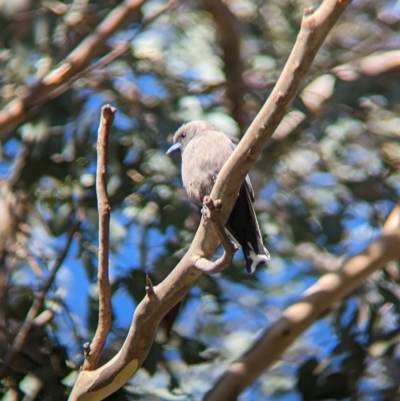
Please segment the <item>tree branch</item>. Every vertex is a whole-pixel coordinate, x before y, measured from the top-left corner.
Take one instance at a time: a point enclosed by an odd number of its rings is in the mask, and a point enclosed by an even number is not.
[[[75,74],[68,80],[47,93],[47,94],[31,104],[28,112],[26,118],[28,118],[37,113],[40,107],[51,100],[57,98],[70,89],[74,82],[87,75],[91,72],[97,69],[101,69],[113,61],[127,53],[131,50],[131,46],[130,42],[150,24],[168,10],[172,9],[178,4],[180,0],[171,0],[149,16],[145,17],[139,28],[134,33],[129,40],[117,43],[113,49],[101,58]]]
[[[338,66],[333,69],[333,73],[343,80],[354,80],[358,79],[360,74],[363,74],[369,76],[378,76],[389,71],[398,71],[400,64],[400,50],[388,50],[390,51],[377,52],[361,58],[349,63],[343,64]]]
[[[126,0],[110,12],[91,35],[87,36],[68,56],[41,81],[31,88],[24,98],[15,99],[0,111],[0,138],[5,138],[12,133],[15,129],[37,113],[40,107],[46,102],[59,96],[70,88],[73,82],[94,69],[105,65],[126,53],[131,47],[125,43],[120,45],[96,63],[88,67],[92,59],[101,52],[106,41],[117,31],[126,25],[139,13],[139,9],[145,0]],[[163,13],[177,4],[178,0],[172,0],[144,20],[140,29],[135,36],[146,26],[157,18]]]
[[[43,305],[44,300],[53,282],[58,271],[67,255],[71,245],[73,237],[79,228],[79,223],[74,223],[69,231],[66,243],[64,247],[54,262],[53,266],[51,267],[49,275],[43,284],[41,290],[37,293],[30,309],[28,312],[24,322],[13,342],[12,346],[8,350],[3,360],[0,370],[0,378],[5,375],[7,369],[12,362],[17,353],[21,350],[26,340],[30,330]]]
[[[224,66],[224,71],[226,79],[226,98],[229,103],[229,107],[232,116],[238,124],[241,130],[243,130],[246,122],[245,114],[243,109],[244,103],[245,85],[242,77],[243,69],[243,65],[240,53],[240,39],[237,27],[238,22],[235,16],[221,0],[203,0],[206,8],[212,15],[216,25],[218,41],[222,51],[222,58]]]
[[[246,175],[289,107],[303,80],[317,52],[328,33],[351,0],[325,0],[315,13],[307,9],[303,18],[300,32],[293,50],[279,80],[271,95],[218,176],[211,195],[211,199],[220,199],[223,203],[221,214],[221,223],[225,224],[232,209],[240,187]],[[89,393],[93,400],[100,400],[111,394],[124,384],[142,364],[150,348],[158,325],[163,316],[186,295],[201,273],[193,266],[195,257],[211,258],[218,244],[218,237],[208,221],[205,226],[200,226],[188,251],[175,268],[163,282],[153,288],[154,294],[150,297],[146,296],[136,308],[130,329],[126,339],[118,354],[105,365],[94,371],[81,371],[70,397],[71,401],[87,399]]]
[[[360,285],[367,277],[390,261],[400,257],[400,204],[398,204],[389,216],[384,227],[381,237],[374,241],[363,251],[347,260],[337,272],[326,274],[307,290],[300,301],[286,309],[281,316],[249,350],[232,364],[204,399],[206,401],[232,401],[267,368],[274,363],[281,354],[292,344],[294,340],[317,320],[326,315],[335,303]]]
[[[99,301],[99,319],[95,335],[90,345],[90,352],[85,353],[87,356],[83,368],[85,370],[94,370],[98,365],[100,353],[104,346],[111,326],[112,315],[111,302],[111,290],[109,280],[108,266],[109,252],[109,234],[110,206],[107,191],[107,174],[108,152],[108,145],[111,128],[113,122],[116,109],[108,105],[102,107],[101,114],[100,123],[98,131],[97,152],[97,175],[96,179],[97,185],[97,198],[99,218],[99,236],[98,269]]]

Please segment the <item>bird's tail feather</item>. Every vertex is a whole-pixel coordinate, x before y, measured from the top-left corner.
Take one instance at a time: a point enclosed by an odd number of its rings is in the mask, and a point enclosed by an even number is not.
[[[250,222],[254,229],[253,233],[256,234],[248,237],[250,237],[246,244],[241,244],[242,248],[246,261],[246,268],[249,273],[253,273],[257,267],[263,266],[266,262],[270,260],[270,254],[264,245],[263,242],[258,222],[253,205],[254,196],[249,190],[248,185],[245,184],[246,191],[247,205],[248,205],[251,217]]]
[[[259,267],[264,264],[270,259],[270,255],[263,243],[261,233],[252,203],[251,195],[245,183],[242,188],[227,225],[227,229],[231,237],[241,246],[246,262],[246,268],[249,273],[253,273],[257,267]]]
[[[264,251],[257,253],[255,252],[250,242],[248,242],[245,246],[241,245],[246,262],[246,268],[249,274],[253,273],[258,267],[263,265],[270,260],[270,255],[267,249],[262,245]]]

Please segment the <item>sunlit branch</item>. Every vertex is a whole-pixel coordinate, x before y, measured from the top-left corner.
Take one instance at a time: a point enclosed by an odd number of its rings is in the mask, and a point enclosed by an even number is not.
[[[48,94],[31,105],[31,115],[36,114],[38,109],[47,102],[60,96],[72,87],[75,82],[91,73],[93,71],[103,68],[118,58],[123,56],[131,51],[131,42],[136,37],[149,25],[166,12],[173,9],[182,0],[171,0],[155,12],[145,18],[142,22],[140,26],[129,39],[118,43],[112,48],[112,50],[98,60],[92,63],[87,67],[81,71],[79,71],[67,81],[48,93]]]
[[[245,135],[221,171],[211,194],[211,199],[221,199],[223,205],[220,216],[223,224],[227,221],[244,178],[283,117],[299,88],[318,50],[329,32],[351,0],[325,0],[319,9],[315,12],[310,8],[305,11],[298,39],[274,90]],[[154,286],[151,296],[146,296],[136,308],[126,340],[117,355],[107,363],[94,371],[81,371],[70,397],[71,401],[87,399],[90,395],[93,400],[101,400],[121,387],[135,372],[142,364],[148,353],[154,338],[157,327],[164,315],[185,296],[201,273],[194,266],[194,256],[198,255],[210,259],[218,245],[218,238],[213,228],[212,222],[207,222],[205,226],[201,224],[188,251],[175,268],[161,284]]]
[[[99,220],[99,239],[98,262],[99,309],[99,319],[95,335],[90,345],[90,350],[87,354],[83,368],[85,370],[92,370],[96,368],[100,357],[100,353],[104,346],[111,326],[112,315],[111,304],[111,290],[109,280],[108,264],[109,254],[109,236],[110,206],[107,191],[107,173],[108,151],[108,145],[111,128],[113,122],[116,109],[108,105],[102,108],[98,132],[97,149],[97,169],[96,186]]]

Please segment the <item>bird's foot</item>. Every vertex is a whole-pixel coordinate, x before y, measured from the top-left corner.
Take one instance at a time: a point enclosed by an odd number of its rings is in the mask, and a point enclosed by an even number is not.
[[[221,258],[220,258],[214,262],[212,262],[204,258],[199,258],[194,262],[194,266],[203,273],[212,274],[218,273],[228,266],[231,262],[235,253],[239,248],[237,245],[231,242],[220,219],[220,214],[222,207],[222,201],[218,199],[214,200],[209,196],[205,196],[203,203],[203,207],[201,211],[203,216],[203,227],[207,222],[207,220],[211,220],[214,229],[224,249],[224,253]]]
[[[208,220],[212,220],[216,221],[216,219],[219,219],[219,215],[221,211],[222,207],[222,201],[219,199],[214,200],[209,196],[205,196],[203,200],[203,206],[201,210],[201,211],[203,218],[203,225],[204,227],[207,221]]]
[[[205,196],[203,200],[203,206],[201,210],[202,214],[205,219],[211,219],[216,217],[218,216],[221,210],[222,206],[222,201],[219,199],[214,200],[209,196]]]

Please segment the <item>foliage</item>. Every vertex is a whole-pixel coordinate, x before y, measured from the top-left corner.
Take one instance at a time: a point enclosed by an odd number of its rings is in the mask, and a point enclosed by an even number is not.
[[[129,52],[73,82],[67,92],[47,103],[1,143],[1,211],[0,343],[2,356],[16,336],[36,293],[63,244],[72,221],[81,220],[80,230],[41,311],[52,311],[52,318],[37,321],[2,382],[1,394],[28,393],[27,386],[39,379],[37,400],[64,400],[83,359],[83,343],[92,338],[97,322],[97,289],[96,284],[97,218],[95,188],[96,132],[101,104],[112,103],[117,109],[110,149],[108,190],[112,207],[111,234],[111,267],[114,321],[113,330],[104,353],[104,361],[120,349],[135,306],[144,297],[146,272],[156,284],[170,272],[189,245],[201,217],[198,209],[189,202],[179,180],[179,159],[164,155],[173,133],[185,120],[202,119],[215,123],[231,136],[240,137],[267,97],[295,41],[302,11],[310,2],[285,0],[227,0],[221,5],[236,33],[228,44],[222,41],[224,27],[220,16],[207,1],[188,1],[166,12],[139,32],[142,18],[162,6],[162,2],[149,1],[142,6],[142,15],[108,41],[101,55],[105,55],[121,42],[129,42]],[[398,130],[400,99],[398,75],[399,55],[387,52],[398,47],[399,10],[394,1],[354,1],[330,34],[309,75],[308,83],[251,173],[258,217],[272,258],[267,268],[247,276],[241,255],[219,276],[202,276],[183,303],[166,315],[144,366],[113,399],[146,399],[150,400],[199,399],[234,358],[242,353],[266,327],[321,274],[337,267],[340,256],[357,252],[378,234],[384,220],[400,194],[400,143]],[[391,399],[400,384],[398,339],[400,316],[398,263],[393,263],[340,303],[335,310],[301,337],[276,368],[264,375],[243,395],[243,400],[282,399],[294,394],[307,400],[350,397]],[[0,51],[1,107],[24,93],[51,70],[119,3],[108,1],[62,3],[6,0],[0,3]],[[229,47],[239,43],[241,57],[227,63]],[[231,82],[233,64],[240,69],[243,82]],[[239,97],[231,98],[232,84],[240,87]],[[375,59],[365,57],[377,52]]]

